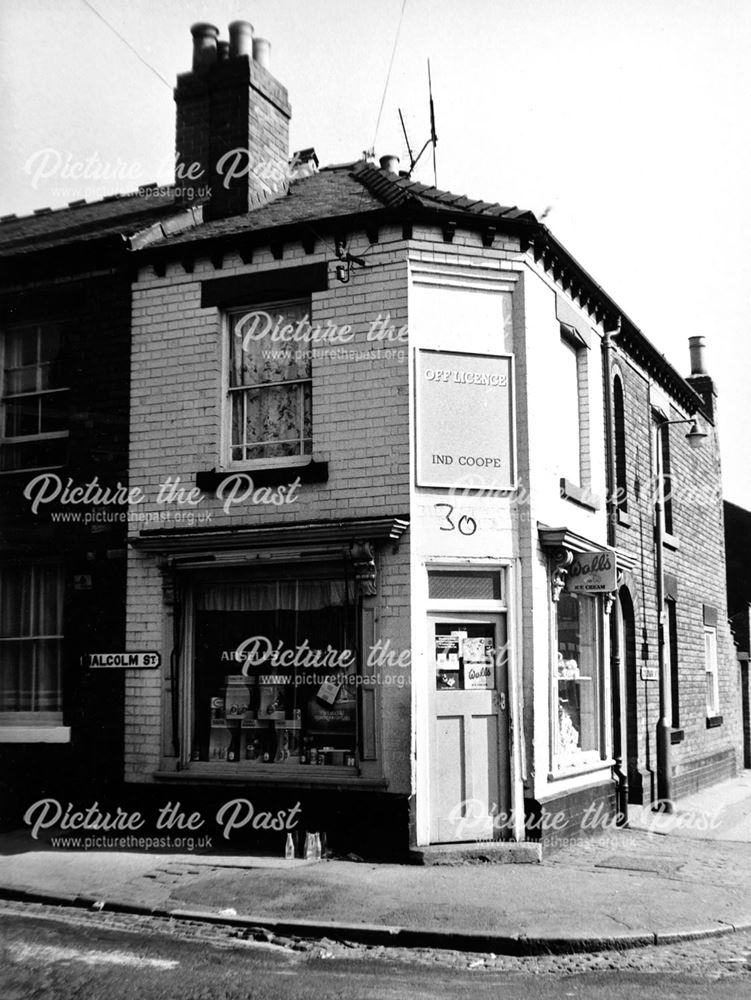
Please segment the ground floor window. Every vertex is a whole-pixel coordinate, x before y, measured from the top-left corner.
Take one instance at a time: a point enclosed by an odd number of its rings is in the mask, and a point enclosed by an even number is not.
[[[356,606],[351,585],[342,572],[312,576],[293,572],[268,579],[236,572],[234,576],[200,582],[194,589],[194,660],[192,682],[193,726],[192,759],[232,766],[242,762],[253,767],[273,766],[283,768],[297,765],[356,766],[357,668]]]
[[[9,564],[0,567],[0,720],[27,724],[61,722],[62,716],[63,573],[60,565],[44,563]]]
[[[553,758],[559,767],[570,767],[594,755],[599,757],[601,749],[600,698],[600,657],[601,635],[599,601],[596,597],[562,591],[556,606],[556,651],[554,667]]]

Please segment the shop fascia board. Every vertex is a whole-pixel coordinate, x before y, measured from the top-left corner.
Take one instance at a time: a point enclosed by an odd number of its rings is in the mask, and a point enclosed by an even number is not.
[[[612,552],[613,548],[604,544],[594,542],[576,533],[565,527],[550,527],[538,522],[538,533],[541,544],[544,549],[551,550],[565,548],[575,553],[581,553],[597,551],[602,552]]]
[[[131,547],[141,551],[168,556],[183,554],[208,562],[223,561],[240,553],[250,559],[283,551],[284,555],[319,555],[322,550],[339,552],[357,542],[385,543],[389,541],[397,543],[409,526],[409,516],[400,515],[375,518],[361,518],[232,528],[215,531],[144,531],[129,540]]]

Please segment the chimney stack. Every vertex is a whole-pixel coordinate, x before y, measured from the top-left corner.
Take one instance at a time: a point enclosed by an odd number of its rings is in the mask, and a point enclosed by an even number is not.
[[[707,373],[705,354],[706,345],[704,335],[689,337],[689,344],[691,371],[687,381],[703,400],[704,409],[709,418],[714,420],[716,407],[717,397],[712,378]]]
[[[215,26],[203,23],[192,25],[193,51],[192,71],[178,75],[175,93],[177,112],[176,143],[176,184],[181,202],[190,202],[192,191],[210,186],[211,194],[204,206],[204,219],[217,219],[245,213],[272,196],[286,191],[289,178],[289,123],[291,112],[286,89],[269,72],[269,42],[253,37],[253,27],[248,21],[234,21],[229,26],[229,42],[218,40],[219,31]]]

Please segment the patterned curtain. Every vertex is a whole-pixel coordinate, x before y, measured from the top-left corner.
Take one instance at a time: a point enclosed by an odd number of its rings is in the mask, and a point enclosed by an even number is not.
[[[311,362],[310,324],[306,303],[294,303],[271,308],[244,311],[231,316],[230,361],[230,388],[248,390],[231,392],[233,460],[299,455],[311,451],[306,444],[311,437],[311,396],[310,392]],[[285,327],[287,332],[282,340],[280,333]]]

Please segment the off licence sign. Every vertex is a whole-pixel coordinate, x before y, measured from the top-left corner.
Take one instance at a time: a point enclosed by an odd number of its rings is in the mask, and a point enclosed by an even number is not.
[[[576,553],[566,576],[566,588],[569,592],[594,594],[603,593],[611,593],[617,589],[615,553],[611,550],[601,550],[594,552]]]
[[[152,651],[148,652],[90,653],[82,657],[83,665],[90,668],[151,669],[157,668],[161,662],[161,655],[157,652]]]

